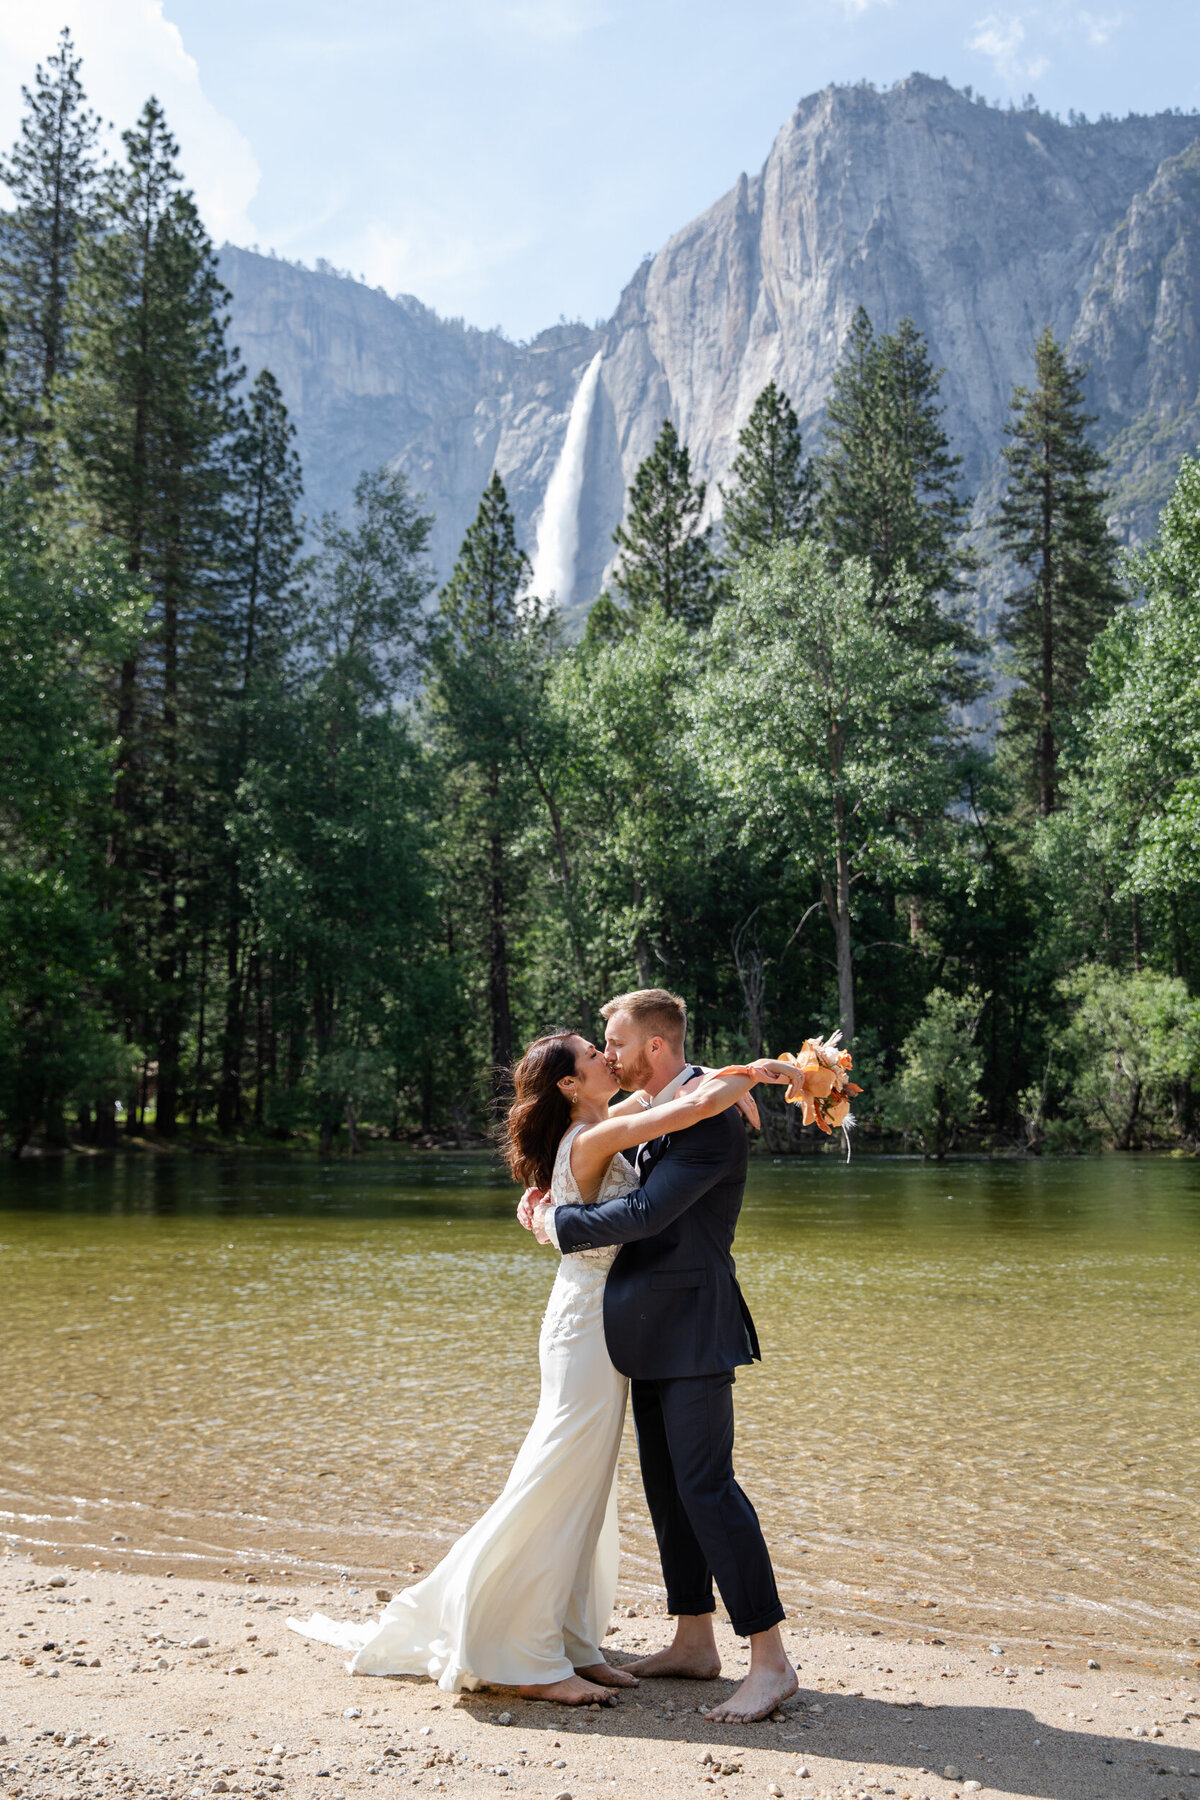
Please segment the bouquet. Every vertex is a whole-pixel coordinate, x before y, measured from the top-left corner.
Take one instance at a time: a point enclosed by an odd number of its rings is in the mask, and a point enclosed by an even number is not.
[[[842,1034],[839,1028],[828,1039],[812,1038],[805,1040],[798,1055],[788,1052],[782,1053],[777,1060],[800,1067],[804,1076],[803,1089],[798,1092],[788,1091],[787,1103],[801,1105],[803,1125],[814,1124],[827,1135],[839,1127],[845,1135],[854,1122],[850,1109],[851,1099],[863,1090],[848,1078],[854,1063],[849,1052],[838,1048]]]

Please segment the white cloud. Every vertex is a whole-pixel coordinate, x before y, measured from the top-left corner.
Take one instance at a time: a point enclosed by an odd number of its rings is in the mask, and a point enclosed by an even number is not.
[[[842,0],[844,14],[849,19],[855,19],[867,12],[872,5],[890,5],[893,0]]]
[[[1038,79],[1050,66],[1046,56],[1029,56],[1024,54],[1025,24],[1019,15],[991,14],[977,22],[972,36],[967,39],[966,47],[988,57],[992,62],[998,76],[1006,83]]]
[[[1092,46],[1098,48],[1104,47],[1123,21],[1121,14],[1097,15],[1085,10],[1079,10],[1076,15],[1078,24],[1082,29],[1087,42]]]
[[[31,85],[36,65],[52,53],[62,26],[69,27],[83,61],[82,78],[92,107],[120,131],[133,123],[149,95],[157,95],[180,147],[180,162],[207,228],[218,243],[228,237],[245,243],[256,235],[247,213],[259,184],[259,169],[250,144],[232,121],[220,113],[204,93],[195,59],[187,53],[178,28],[163,16],[163,0],[51,0],[51,4],[31,8],[25,0],[0,0],[0,52],[6,75],[0,90],[0,143],[7,145],[16,136],[21,108],[19,84]]]
[[[531,37],[549,42],[559,42],[580,37],[610,22],[613,16],[595,0],[513,0],[505,9],[505,18],[508,24]]]
[[[537,237],[531,230],[504,231],[495,223],[490,231],[480,220],[476,229],[456,229],[443,212],[406,210],[406,217],[399,227],[373,220],[361,232],[334,242],[328,253],[334,263],[363,274],[368,283],[392,293],[407,292],[442,310],[458,313],[481,304],[493,275],[536,247]]]

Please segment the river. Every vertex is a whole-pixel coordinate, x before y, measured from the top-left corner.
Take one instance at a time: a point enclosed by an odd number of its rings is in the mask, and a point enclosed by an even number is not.
[[[803,1621],[851,1620],[886,1633],[1152,1648],[1200,1660],[1196,1557],[1200,1534],[1200,1164],[1176,1158],[921,1162],[827,1156],[753,1161],[736,1249],[740,1276],[763,1338],[764,1363],[738,1374],[738,1472],[761,1512],[788,1607]],[[0,1537],[39,1554],[119,1566],[305,1575],[340,1570],[395,1586],[413,1564],[425,1568],[496,1494],[537,1402],[536,1334],[555,1265],[513,1222],[513,1188],[484,1157],[381,1152],[331,1165],[271,1156],[90,1159],[22,1164],[0,1172]],[[626,1581],[649,1592],[659,1578],[630,1435],[621,1476]]]

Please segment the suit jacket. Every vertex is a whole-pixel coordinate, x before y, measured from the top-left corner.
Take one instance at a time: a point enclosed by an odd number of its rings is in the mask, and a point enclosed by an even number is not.
[[[555,1230],[562,1253],[604,1245],[622,1245],[606,1280],[604,1318],[607,1347],[615,1368],[633,1378],[660,1379],[721,1373],[760,1357],[754,1324],[737,1282],[731,1248],[742,1202],[749,1151],[739,1112],[732,1109],[654,1143],[641,1186],[625,1196],[591,1204],[559,1204],[553,1212]]]

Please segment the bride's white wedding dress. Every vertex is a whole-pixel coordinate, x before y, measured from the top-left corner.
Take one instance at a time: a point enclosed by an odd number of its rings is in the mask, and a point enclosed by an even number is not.
[[[615,1600],[619,1556],[615,1477],[629,1382],[613,1368],[605,1343],[602,1311],[605,1280],[618,1248],[608,1247],[574,1253],[561,1260],[539,1336],[541,1387],[538,1410],[500,1497],[424,1580],[396,1595],[374,1623],[337,1622],[320,1615],[287,1623],[302,1634],[355,1652],[347,1667],[354,1673],[375,1675],[426,1674],[449,1691],[496,1685],[548,1684],[603,1660],[600,1646]],[[570,1147],[581,1125],[565,1133],[557,1153],[550,1189],[556,1201],[578,1202],[582,1197],[570,1169]],[[607,1169],[597,1199],[617,1197],[637,1187],[636,1174],[619,1153]]]

